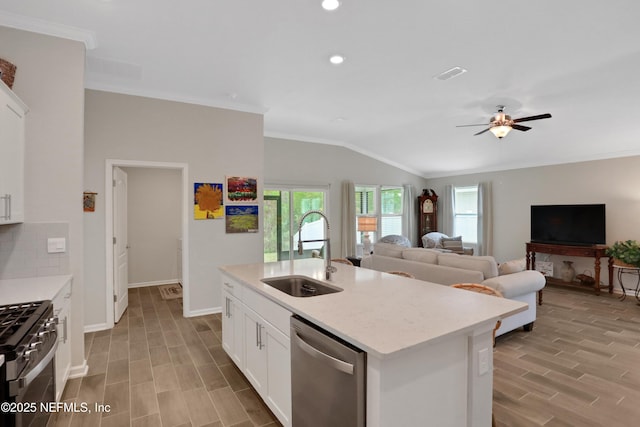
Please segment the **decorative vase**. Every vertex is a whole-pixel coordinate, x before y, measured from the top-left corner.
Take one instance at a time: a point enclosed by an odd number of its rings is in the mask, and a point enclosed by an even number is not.
[[[563,261],[563,267],[561,267],[560,272],[560,276],[563,282],[571,282],[574,280],[576,272],[572,265],[574,263],[571,261]]]

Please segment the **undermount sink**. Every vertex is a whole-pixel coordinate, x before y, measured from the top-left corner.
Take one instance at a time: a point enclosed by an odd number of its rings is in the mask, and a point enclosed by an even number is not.
[[[262,282],[282,292],[295,297],[309,297],[333,293],[343,291],[340,288],[328,285],[324,283],[306,276],[296,275],[288,276],[260,279]]]

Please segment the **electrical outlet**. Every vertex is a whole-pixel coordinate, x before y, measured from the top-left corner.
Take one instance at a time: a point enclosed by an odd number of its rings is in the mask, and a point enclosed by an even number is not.
[[[478,365],[479,375],[484,375],[488,373],[489,371],[489,352],[487,348],[478,351]]]
[[[63,236],[63,238],[48,238],[47,241],[47,252],[50,253],[64,253],[66,250],[66,240]]]

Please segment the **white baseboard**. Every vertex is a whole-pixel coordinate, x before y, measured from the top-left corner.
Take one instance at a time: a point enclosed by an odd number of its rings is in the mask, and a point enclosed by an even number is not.
[[[213,307],[215,308],[210,308],[197,310],[193,310],[188,313],[186,317],[193,317],[206,315],[213,314],[221,313],[222,311],[221,307]]]
[[[111,327],[105,323],[100,324],[84,325],[84,333],[87,333],[100,331],[104,330],[111,329]]]
[[[175,278],[177,279],[171,279],[154,281],[144,282],[134,283],[130,283],[128,284],[128,288],[135,288],[152,286],[156,286],[174,284],[182,282],[180,281],[182,280]]]
[[[76,378],[78,378],[86,376],[88,372],[88,366],[86,358],[81,365],[77,366],[72,366],[69,373],[69,379]]]

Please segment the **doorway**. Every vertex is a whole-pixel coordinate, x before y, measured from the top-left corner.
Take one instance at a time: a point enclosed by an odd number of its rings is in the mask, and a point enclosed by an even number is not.
[[[119,160],[113,160],[107,159],[105,173],[105,195],[106,263],[106,319],[107,327],[112,328],[117,320],[116,305],[114,298],[117,294],[116,284],[118,279],[114,273],[115,258],[114,253],[114,240],[115,234],[114,221],[118,223],[118,213],[116,204],[114,203],[116,175],[119,168],[150,168],[179,170],[181,177],[181,213],[180,217],[181,241],[181,265],[183,266],[180,279],[183,287],[183,316],[187,317],[190,311],[189,294],[189,268],[188,221],[189,192],[188,181],[188,165],[184,163]]]

